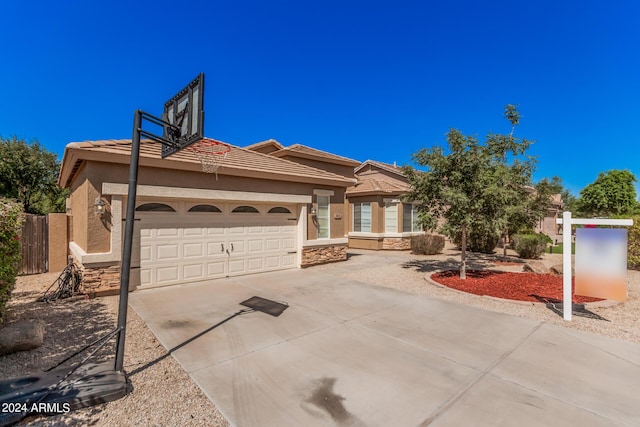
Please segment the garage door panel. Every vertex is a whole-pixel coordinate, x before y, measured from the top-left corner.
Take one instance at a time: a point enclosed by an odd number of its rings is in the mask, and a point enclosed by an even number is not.
[[[189,258],[200,257],[204,256],[204,242],[198,242],[196,243],[183,243],[183,258]]]
[[[152,283],[152,273],[151,269],[139,269],[140,275],[140,286],[149,285]]]
[[[265,240],[265,247],[266,251],[276,251],[280,250],[281,244],[281,240],[277,238],[268,238],[266,239]]]
[[[270,269],[274,269],[280,267],[280,258],[282,258],[278,255],[274,255],[276,256],[267,256],[263,259],[265,259],[265,267]]]
[[[240,274],[244,273],[247,271],[246,264],[246,259],[229,259],[229,275]]]
[[[152,247],[148,245],[145,245],[140,247],[140,257],[139,261],[142,262],[147,261],[151,261],[152,257]]]
[[[204,266],[201,262],[197,264],[191,264],[183,266],[183,279],[188,280],[202,279],[205,278],[204,271]]]
[[[261,226],[248,226],[246,232],[249,234],[262,234],[263,232],[263,227]]]
[[[205,235],[206,233],[204,228],[203,228],[197,227],[199,228],[184,228],[183,231],[183,236],[186,237],[201,237]]]
[[[178,260],[179,256],[179,244],[161,244],[156,246],[156,260],[159,261],[174,260]]]
[[[234,256],[238,256],[244,254],[246,251],[246,242],[243,240],[239,240],[235,239],[231,241],[230,241],[228,245],[225,245],[225,248],[229,250]]]
[[[244,234],[245,234],[245,227],[241,226],[237,226],[235,227],[229,227],[228,230],[229,234],[233,235]]]
[[[247,264],[248,271],[253,272],[262,271],[264,268],[264,259],[261,257],[257,257],[255,258],[249,258]]]
[[[293,254],[286,254],[281,256],[281,266],[282,268],[295,267],[296,263],[296,255],[295,253]]]
[[[227,262],[225,258],[224,260],[219,261],[215,262],[206,262],[207,270],[207,278],[213,278],[222,277],[226,275],[225,267]]]
[[[270,234],[275,234],[280,233],[280,226],[266,226],[264,232]]]
[[[293,238],[285,238],[281,239],[282,249],[282,250],[286,251],[290,251],[295,250],[295,239]]]
[[[160,238],[169,237],[179,237],[179,229],[177,228],[160,228],[156,229],[156,237]]]
[[[224,235],[225,233],[225,229],[222,227],[216,227],[214,228],[207,228],[207,235],[211,236],[215,236]]]
[[[216,241],[212,242],[207,242],[207,255],[210,256],[223,255],[225,254],[224,249],[224,241]]]
[[[171,266],[157,267],[156,272],[155,283],[162,284],[168,282],[174,282],[178,281],[179,277],[179,267],[175,265]]]
[[[250,253],[261,252],[264,250],[264,241],[261,239],[255,239],[253,240],[249,240],[247,243],[248,252]]]

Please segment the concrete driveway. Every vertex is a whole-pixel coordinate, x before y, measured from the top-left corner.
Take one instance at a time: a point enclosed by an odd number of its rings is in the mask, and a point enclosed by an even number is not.
[[[129,302],[167,349],[177,348],[172,354],[232,424],[238,426],[515,426],[637,426],[640,419],[640,346],[525,319],[377,287],[338,277],[329,268],[276,272],[131,293]],[[290,305],[278,318],[257,311],[228,318],[244,308],[238,303],[256,295]]]

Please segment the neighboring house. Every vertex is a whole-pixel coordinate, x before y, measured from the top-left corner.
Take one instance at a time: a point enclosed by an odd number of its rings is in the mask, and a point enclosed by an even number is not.
[[[143,140],[141,147],[136,206],[131,278],[131,289],[177,284],[215,278],[306,266],[346,259],[348,225],[345,221],[345,192],[356,182],[354,178],[288,160],[284,152],[279,156],[232,146],[217,175],[203,173],[195,154],[187,148],[163,160],[160,155],[161,144]],[[68,214],[70,218],[70,252],[83,269],[85,286],[97,292],[117,290],[119,283],[119,273],[127,198],[131,140],[107,140],[72,143],[65,148],[59,179],[59,186],[71,189]],[[94,205],[100,200],[107,205],[103,215],[94,214]]]
[[[556,220],[562,216],[563,208],[563,203],[561,194],[555,194],[551,196],[552,198],[552,203],[547,212],[546,216],[538,221],[535,228],[536,232],[547,234],[555,243],[562,241],[562,233],[561,235],[562,226],[557,224]]]

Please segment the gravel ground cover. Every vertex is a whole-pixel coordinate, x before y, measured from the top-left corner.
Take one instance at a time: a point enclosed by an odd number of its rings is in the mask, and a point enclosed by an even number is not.
[[[228,422],[173,358],[167,356],[167,352],[133,310],[129,309],[126,335],[124,366],[128,376],[130,392],[122,399],[56,416],[27,417],[19,425],[32,426],[229,426]],[[35,350],[0,356],[0,378],[8,378],[45,370],[87,344],[109,332],[115,328],[119,297],[113,296],[93,299],[75,298],[48,303],[34,301],[58,278],[58,272],[19,277],[12,298],[6,323],[21,319],[42,319],[45,323],[45,339],[43,345]],[[116,341],[112,341],[98,352],[93,360],[97,362],[114,359]]]
[[[120,400],[52,417],[29,417],[19,425],[40,426],[228,426],[229,424],[173,358],[168,356],[166,351],[133,310],[129,309],[125,359],[125,367],[130,383],[130,393]],[[629,300],[612,306],[588,306],[589,315],[585,317],[574,315],[572,323],[564,321],[561,315],[538,303],[513,303],[453,290],[425,279],[434,272],[458,268],[459,254],[452,246],[447,246],[443,254],[432,256],[413,255],[407,252],[379,252],[359,250],[349,250],[349,261],[307,268],[308,274],[329,270],[335,275],[378,286],[390,287],[402,291],[523,317],[632,342],[640,343],[640,271],[629,271],[628,279]],[[42,319],[46,327],[44,344],[39,349],[0,357],[0,378],[26,375],[31,372],[41,372],[88,343],[110,331],[115,327],[118,302],[117,296],[93,299],[75,298],[46,304],[34,301],[57,279],[57,272],[38,275],[19,277],[6,321],[10,322],[20,319]],[[468,269],[495,269],[505,271],[522,271],[523,261],[511,254],[505,261],[500,255],[470,254]],[[113,358],[114,344],[110,343],[97,353],[95,362]],[[541,260],[548,266],[561,263],[561,255],[545,254]]]

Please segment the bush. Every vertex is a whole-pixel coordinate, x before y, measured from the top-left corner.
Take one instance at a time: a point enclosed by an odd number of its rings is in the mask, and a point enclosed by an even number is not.
[[[520,234],[512,236],[511,240],[513,249],[518,253],[521,258],[530,259],[537,259],[544,253],[549,239],[545,234]]]
[[[414,254],[423,255],[432,255],[436,254],[441,253],[444,248],[445,244],[445,240],[444,236],[440,235],[430,234],[424,234],[426,235],[411,236],[411,249]]]
[[[634,223],[633,226],[628,228],[628,269],[640,270],[640,216],[634,216],[633,219]]]
[[[477,252],[489,254],[493,253],[500,239],[500,235],[492,231],[486,230],[481,230],[473,229],[467,236],[467,250],[473,252]],[[454,244],[456,244],[459,249],[461,248],[461,232],[457,232],[452,239]]]
[[[19,271],[21,259],[20,238],[22,219],[22,205],[7,199],[0,198],[0,324],[2,323],[6,305],[9,299],[15,283],[15,279]]]

